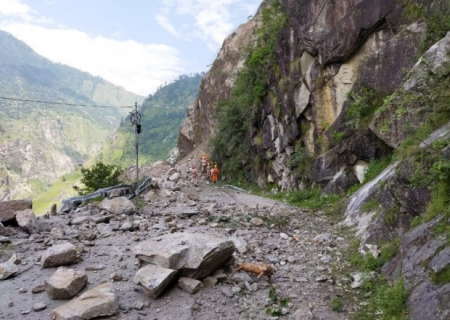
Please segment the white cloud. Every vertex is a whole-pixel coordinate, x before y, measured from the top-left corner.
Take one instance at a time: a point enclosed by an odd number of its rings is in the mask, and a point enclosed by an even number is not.
[[[132,92],[144,95],[154,92],[161,83],[175,78],[184,70],[181,66],[182,62],[177,51],[169,46],[153,44],[144,44],[133,41],[122,41],[101,37],[94,37],[80,31],[71,29],[51,29],[26,23],[10,23],[6,25],[0,25],[0,28],[11,33],[18,38],[28,44],[39,54],[48,58],[53,61],[69,65],[103,78]]]
[[[29,6],[21,2],[21,0],[0,0],[0,14],[7,16],[17,16],[23,18],[21,19],[29,20],[31,19],[31,15],[33,12]]]
[[[199,38],[205,42],[211,51],[215,52],[221,45],[226,36],[230,34],[235,27],[231,21],[231,16],[229,8],[231,6],[237,7],[249,15],[254,13],[260,1],[256,0],[251,0],[252,4],[247,0],[217,0],[213,1],[209,0],[161,0],[164,5],[163,13],[156,16],[158,20],[162,14],[165,18],[164,23],[173,27],[173,23],[171,24],[169,19],[176,21],[178,16],[187,16],[192,18],[191,36]],[[187,38],[187,35],[182,36]]]
[[[156,15],[156,20],[158,24],[170,33],[175,36],[179,38],[182,36],[177,32],[177,31],[175,27],[171,24],[168,18],[164,13],[161,13]]]

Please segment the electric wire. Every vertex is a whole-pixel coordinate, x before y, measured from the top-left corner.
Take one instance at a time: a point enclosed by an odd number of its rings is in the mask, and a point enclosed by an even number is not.
[[[26,99],[0,96],[0,99],[10,101],[23,102],[40,103],[44,104],[61,105],[71,106],[90,107],[112,108],[134,108],[134,106],[133,105],[125,106],[115,106],[99,105],[95,105],[76,103],[58,102],[48,101],[38,100]],[[188,109],[185,107],[172,107],[156,105],[150,106],[147,105],[146,108],[163,109]]]
[[[91,107],[112,108],[118,107],[119,108],[131,108],[134,106],[116,106],[96,105],[83,104],[79,103],[78,104],[74,103],[60,102],[44,101],[40,100],[24,99],[16,98],[0,96],[0,99],[12,101],[25,102],[29,102],[46,104],[61,105],[72,106]]]

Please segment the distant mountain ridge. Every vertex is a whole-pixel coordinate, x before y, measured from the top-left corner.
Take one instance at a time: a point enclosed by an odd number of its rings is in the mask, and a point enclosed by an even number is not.
[[[141,102],[143,98],[109,82],[71,67],[53,62],[39,55],[24,43],[6,32],[0,30],[0,97],[13,98],[18,100],[0,99],[0,200],[14,199],[33,196],[44,190],[60,176],[73,170],[77,165],[81,164],[99,151],[105,139],[116,130],[121,120],[126,115],[127,110],[118,106],[130,106]],[[88,105],[82,106],[57,105],[23,101],[20,100],[46,101]],[[110,107],[87,107],[87,106],[112,106]]]

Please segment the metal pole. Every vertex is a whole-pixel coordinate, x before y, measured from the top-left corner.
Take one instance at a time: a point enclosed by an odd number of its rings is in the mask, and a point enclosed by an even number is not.
[[[138,187],[139,183],[139,174],[138,157],[138,152],[139,148],[138,143],[139,136],[138,131],[138,125],[137,123],[135,127],[136,141],[136,188]],[[135,111],[137,114],[137,102],[135,102]]]
[[[130,112],[130,119],[131,123],[135,126],[135,137],[136,157],[136,188],[138,187],[139,181],[139,168],[138,157],[139,153],[138,152],[139,146],[138,141],[139,143],[139,135],[141,130],[141,126],[140,123],[142,115],[138,112],[137,107],[137,102],[135,102],[135,110],[134,112]]]

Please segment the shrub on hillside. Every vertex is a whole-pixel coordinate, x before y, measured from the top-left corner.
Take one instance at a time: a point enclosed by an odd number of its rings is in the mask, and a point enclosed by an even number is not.
[[[108,187],[113,186],[119,184],[118,177],[120,173],[120,170],[117,166],[105,164],[101,162],[97,162],[92,168],[88,169],[81,167],[81,172],[83,176],[81,179],[81,181],[84,185],[83,189],[77,186],[73,186],[74,190],[76,190],[80,196],[89,194],[94,192],[99,189]]]

